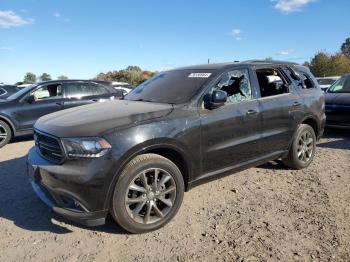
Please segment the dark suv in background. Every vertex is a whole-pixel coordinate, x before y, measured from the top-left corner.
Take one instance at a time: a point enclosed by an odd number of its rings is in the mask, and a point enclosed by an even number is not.
[[[182,68],[160,73],[142,84],[128,94],[124,100],[84,106],[55,113],[40,118],[35,125],[35,145],[28,154],[28,171],[32,186],[37,195],[57,213],[72,220],[89,225],[102,225],[110,212],[116,222],[125,229],[136,234],[160,228],[173,218],[181,205],[184,192],[197,185],[243,169],[259,165],[272,160],[281,159],[290,168],[299,169],[308,167],[314,157],[317,139],[322,135],[325,123],[324,96],[314,77],[306,67],[284,62],[248,61],[249,62],[201,65]]]
[[[93,81],[81,80],[62,80],[60,81],[51,81],[39,83],[25,88],[4,99],[0,99],[0,148],[5,145],[14,137],[33,133],[33,126],[36,120],[42,116],[51,113],[61,110],[111,99],[118,99],[123,97],[122,90],[117,90],[112,87],[100,84]]]
[[[21,89],[16,86],[10,85],[0,85],[0,99],[4,99],[19,91]]]

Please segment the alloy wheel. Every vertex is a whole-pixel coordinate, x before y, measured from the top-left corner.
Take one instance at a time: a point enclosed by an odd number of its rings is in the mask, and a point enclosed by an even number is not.
[[[5,127],[0,124],[0,145],[5,139],[6,141],[6,139],[8,135],[6,130]]]
[[[312,135],[310,131],[305,131],[301,133],[301,134],[298,141],[297,152],[297,156],[299,160],[305,163],[309,161],[311,159],[314,149],[314,143],[315,143]]]
[[[141,172],[132,180],[128,187],[125,198],[125,206],[129,216],[136,222],[143,224],[152,224],[164,218],[171,210],[176,198],[176,184],[174,179],[170,173],[160,168],[152,168]]]

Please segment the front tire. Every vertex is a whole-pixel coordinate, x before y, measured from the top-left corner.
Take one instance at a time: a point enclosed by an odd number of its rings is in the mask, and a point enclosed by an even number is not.
[[[289,151],[287,157],[282,159],[283,163],[290,168],[299,170],[300,169],[307,168],[311,163],[313,159],[315,154],[316,144],[316,136],[314,131],[312,127],[306,124],[300,124],[296,132],[295,136]]]
[[[10,141],[12,137],[12,133],[11,129],[7,123],[3,121],[0,120],[0,148],[1,148],[10,142]]]
[[[142,233],[152,231],[164,226],[176,215],[182,203],[184,192],[184,181],[180,170],[173,162],[166,158],[156,154],[143,154],[136,157],[128,163],[121,173],[115,187],[112,202],[111,213],[115,221],[123,228],[129,232],[134,233]]]

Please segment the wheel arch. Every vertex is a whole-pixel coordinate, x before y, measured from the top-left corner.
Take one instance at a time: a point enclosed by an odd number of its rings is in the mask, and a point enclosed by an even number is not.
[[[316,137],[319,137],[319,134],[320,130],[318,122],[314,116],[308,116],[304,118],[301,122],[301,124],[306,124],[312,127],[315,133]]]
[[[14,136],[16,132],[16,130],[15,126],[9,118],[5,116],[0,114],[0,121],[4,121],[5,123],[9,125],[10,128],[12,133],[12,136]]]
[[[144,154],[151,153],[160,155],[168,159],[176,164],[180,170],[184,180],[185,187],[185,191],[189,191],[189,182],[191,181],[192,173],[193,168],[191,164],[193,160],[190,155],[188,155],[183,147],[174,141],[169,140],[160,142],[149,141],[136,146],[128,151],[120,162],[119,166],[114,174],[109,187],[105,203],[105,207],[109,209],[114,189],[119,177],[120,173],[129,162],[135,157],[139,155]]]

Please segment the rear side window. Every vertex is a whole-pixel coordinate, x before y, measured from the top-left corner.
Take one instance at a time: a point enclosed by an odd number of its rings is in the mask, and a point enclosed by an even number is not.
[[[110,93],[108,89],[104,86],[100,84],[91,84],[91,86],[93,90],[94,95],[102,95]]]
[[[83,97],[90,96],[94,95],[94,87],[87,83],[70,83],[65,86],[65,88],[66,96],[69,98],[77,98],[79,99]]]
[[[279,69],[273,68],[264,68],[260,69],[257,69],[256,72],[260,88],[261,97],[267,97],[279,95],[287,93],[289,93],[288,84],[286,80],[282,74]]]
[[[315,88],[316,87],[311,78],[307,73],[302,71],[298,71],[299,75],[299,77],[301,80],[302,88],[305,89]]]

